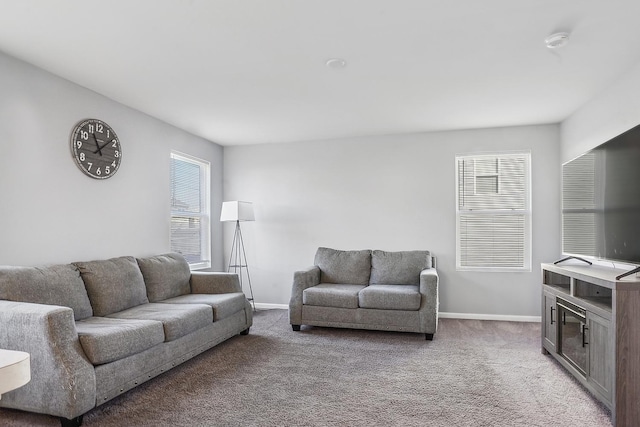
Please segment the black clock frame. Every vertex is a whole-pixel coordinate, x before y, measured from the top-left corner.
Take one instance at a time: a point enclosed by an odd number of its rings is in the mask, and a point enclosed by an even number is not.
[[[72,131],[70,140],[72,155],[78,168],[86,175],[95,179],[105,179],[109,178],[115,174],[119,168],[122,160],[122,151],[119,138],[111,126],[101,120],[95,119],[85,119],[76,124]]]

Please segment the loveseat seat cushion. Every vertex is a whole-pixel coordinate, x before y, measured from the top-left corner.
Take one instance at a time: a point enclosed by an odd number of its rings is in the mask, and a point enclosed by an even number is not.
[[[85,353],[93,365],[108,363],[140,352],[164,342],[164,332],[162,322],[149,320],[123,319],[100,317],[91,317],[86,319],[76,322],[76,329],[78,333],[80,343]]]
[[[315,257],[314,262],[320,269],[321,272],[320,283],[368,285],[371,271],[371,250],[358,250],[344,251],[321,247],[317,251]]]
[[[346,284],[326,284],[322,283],[308,288],[303,291],[303,305],[345,308],[358,308],[358,293],[366,287],[362,285]]]
[[[213,310],[211,306],[202,304],[177,304],[155,303],[148,303],[109,315],[109,318],[128,319],[154,320],[162,322],[164,330],[164,341],[172,341],[188,334],[196,330],[209,325],[213,322]]]
[[[148,303],[143,277],[134,257],[120,257],[106,260],[73,263],[78,267],[87,290],[88,295],[95,316],[105,316],[142,304]]]
[[[375,285],[385,284],[394,285],[419,285],[420,281],[420,272],[424,269],[432,267],[430,251],[403,251],[391,252],[375,250],[372,253],[370,284]]]
[[[0,299],[18,302],[23,302],[63,306],[72,308],[75,320],[91,317],[93,313],[84,283],[76,266],[69,264],[41,267],[22,267],[0,266]]]
[[[144,258],[137,258],[137,262],[144,279],[146,287],[147,296],[150,302],[157,302],[182,295],[190,293],[190,279],[191,273],[188,263],[182,255],[175,253],[171,253],[152,257]]]
[[[419,287],[415,285],[370,285],[359,292],[359,305],[361,308],[390,310],[397,310],[414,311],[420,309],[421,297],[419,291]]]
[[[245,308],[247,300],[244,293],[240,292],[235,293],[213,294],[193,294],[183,295],[162,301],[160,303],[181,304],[205,304],[211,306],[213,310],[213,317],[214,321],[222,320]]]

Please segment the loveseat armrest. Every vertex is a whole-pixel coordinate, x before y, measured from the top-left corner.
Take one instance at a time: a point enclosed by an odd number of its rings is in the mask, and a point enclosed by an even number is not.
[[[433,334],[437,331],[439,300],[439,277],[436,268],[429,268],[421,271],[420,276],[420,280],[419,291],[422,297],[421,300],[421,305],[419,310],[420,314],[420,321],[421,327],[426,334]]]
[[[218,294],[242,292],[242,290],[237,273],[217,272],[192,272],[190,280],[191,288],[191,293],[196,294]]]
[[[30,353],[31,381],[25,385],[2,396],[0,406],[47,414],[72,419],[81,415],[96,406],[96,383],[94,367],[87,359],[79,342],[72,309],[67,307],[0,300],[0,348]]]
[[[308,288],[320,284],[320,268],[314,265],[304,270],[294,272],[294,277],[289,306],[289,310],[290,324],[300,326],[302,319],[302,301],[303,291]]]

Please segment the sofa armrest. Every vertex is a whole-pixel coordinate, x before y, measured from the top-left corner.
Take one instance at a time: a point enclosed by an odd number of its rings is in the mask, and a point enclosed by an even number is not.
[[[303,291],[308,288],[320,284],[320,268],[317,266],[311,266],[304,270],[294,272],[294,277],[289,308],[290,323],[293,325],[300,325],[302,320],[302,299]]]
[[[421,326],[426,332],[431,334],[435,333],[437,329],[439,302],[439,277],[436,268],[429,268],[421,271],[420,278],[419,292],[421,293],[422,297],[420,309],[420,320]]]
[[[0,300],[0,348],[23,351],[30,353],[31,381],[25,385],[2,396],[0,406],[53,415],[71,419],[81,415],[96,406],[96,383],[94,367],[87,359],[79,342],[74,320],[73,310],[67,307]]]
[[[238,274],[234,273],[218,272],[192,272],[190,280],[191,288],[191,293],[196,294],[217,294],[242,292],[242,289],[239,280]]]

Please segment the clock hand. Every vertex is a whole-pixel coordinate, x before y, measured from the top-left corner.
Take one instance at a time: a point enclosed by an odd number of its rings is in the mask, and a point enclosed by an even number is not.
[[[93,152],[95,154],[99,152],[102,157],[101,149],[103,148],[111,142],[109,140],[102,145],[97,144],[98,149],[97,150]],[[101,140],[96,140],[99,141]]]
[[[105,146],[101,147],[96,136],[95,137],[95,133],[92,134],[92,135],[96,143],[97,149],[95,152],[94,150],[94,154],[99,153],[101,157],[102,155],[101,148],[102,148]]]

